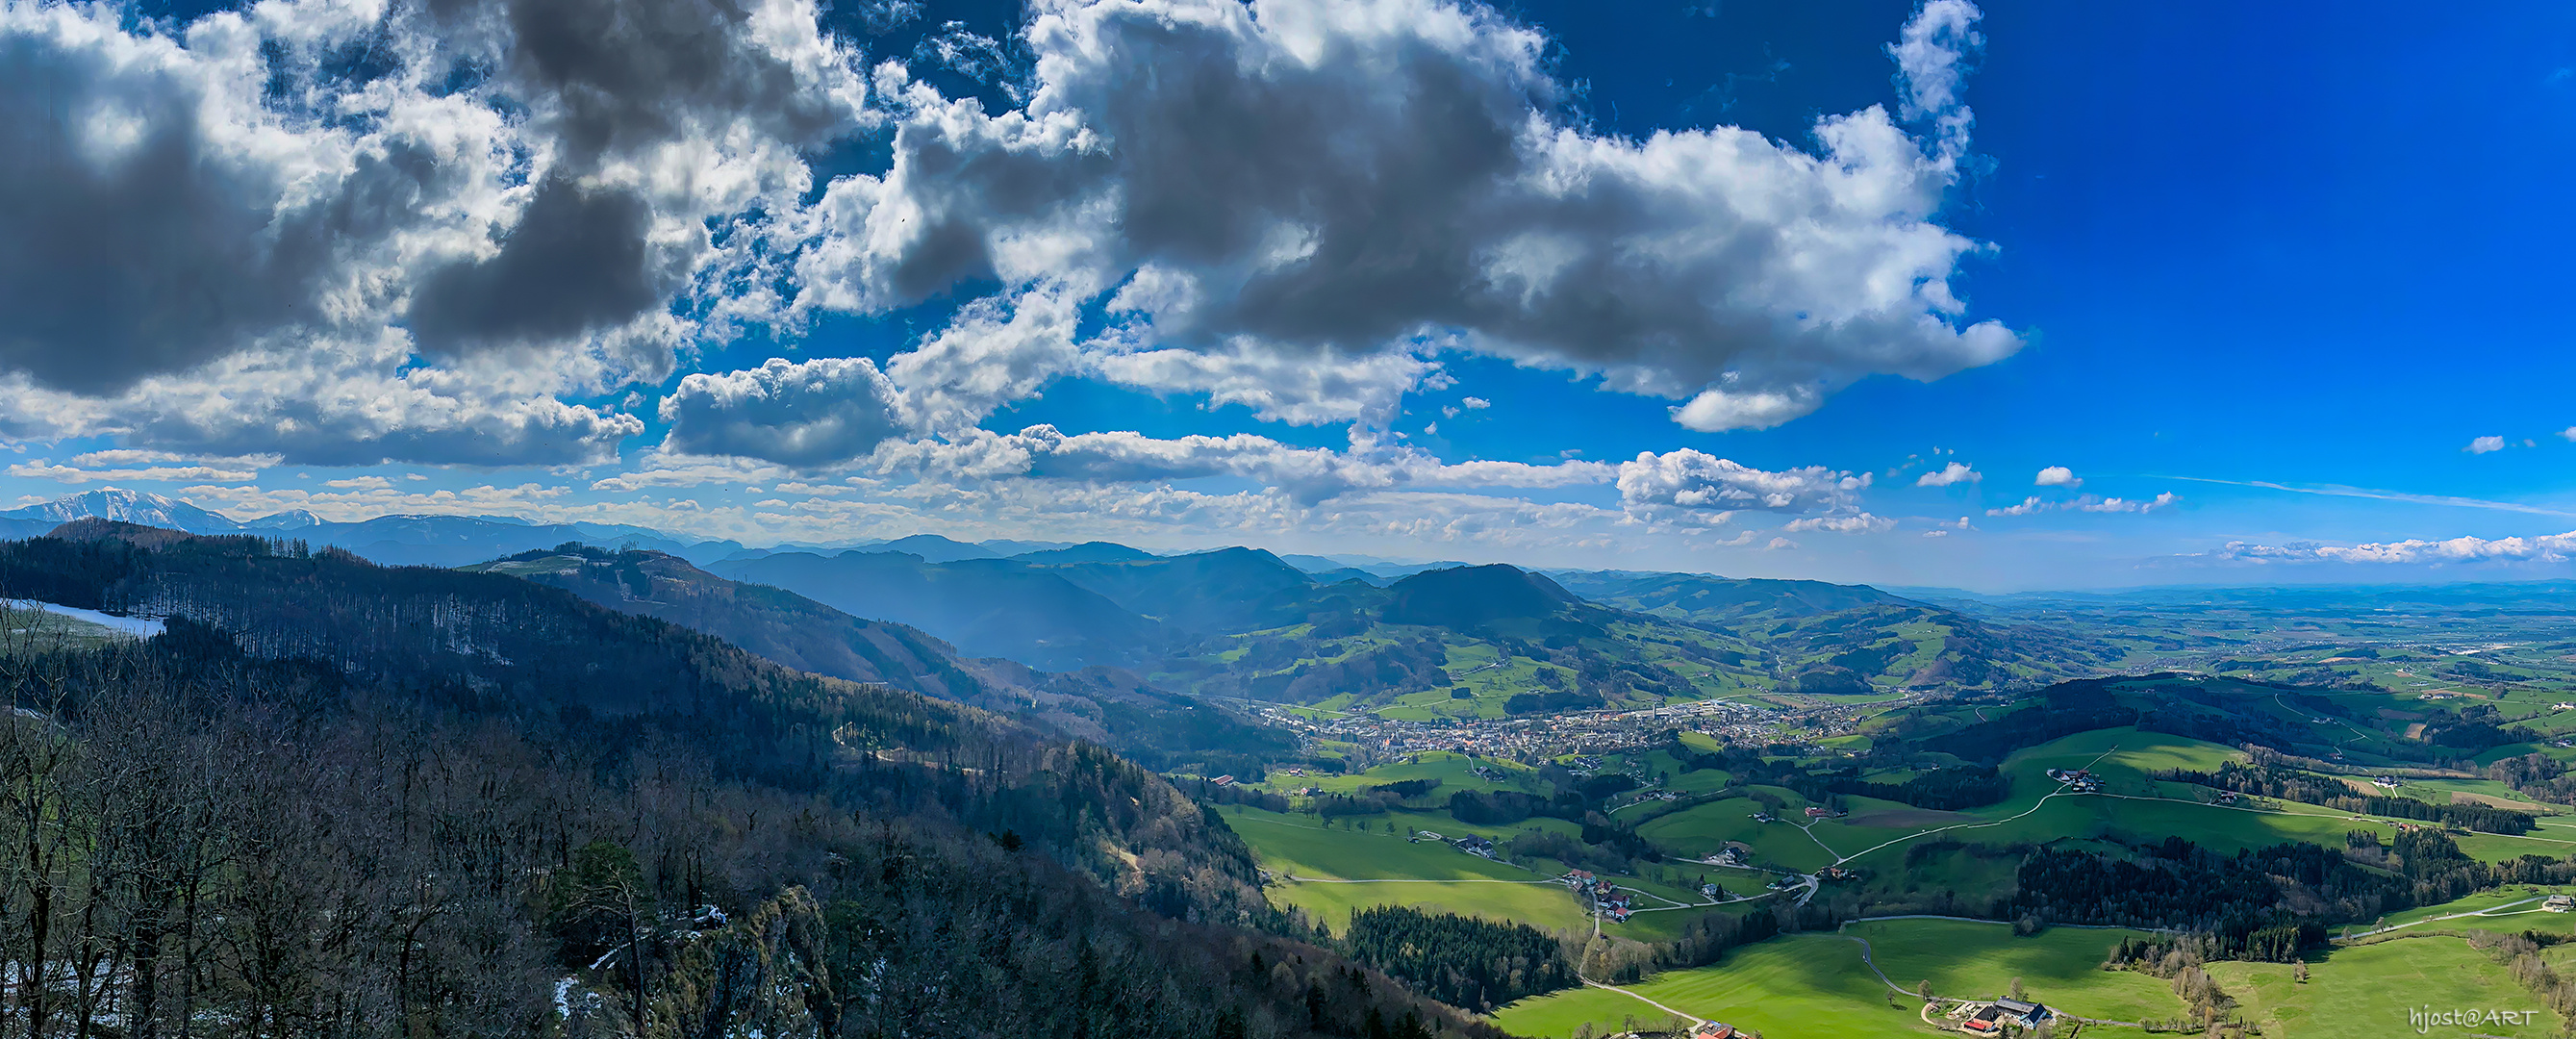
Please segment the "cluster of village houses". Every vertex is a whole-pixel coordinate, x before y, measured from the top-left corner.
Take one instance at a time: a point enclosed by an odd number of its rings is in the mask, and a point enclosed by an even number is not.
[[[1559,879],[1571,890],[1590,899],[1593,908],[1614,921],[1625,922],[1632,914],[1632,895],[1589,871],[1577,869],[1570,871]]]
[[[1358,744],[1380,754],[1402,755],[1437,750],[1533,761],[1574,748],[1606,753],[1648,745],[1662,733],[1679,728],[1744,742],[1759,742],[1775,737],[1788,721],[1836,732],[1856,722],[1859,715],[1846,707],[1826,707],[1797,718],[1768,704],[1712,700],[1625,712],[1596,712],[1506,719],[1450,718],[1423,721],[1390,719],[1363,711],[1322,718],[1286,708],[1261,706],[1254,709],[1267,724],[1295,731],[1308,738]]]

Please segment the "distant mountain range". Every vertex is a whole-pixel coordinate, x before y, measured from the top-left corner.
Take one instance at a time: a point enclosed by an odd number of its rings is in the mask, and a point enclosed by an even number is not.
[[[178,500],[127,490],[97,490],[0,514],[0,537],[32,537],[70,519],[99,518],[203,534],[256,534],[342,548],[381,565],[500,566],[605,604],[714,632],[789,665],[984,704],[1046,687],[1057,674],[1107,667],[1142,677],[1105,682],[1191,694],[1316,701],[1344,695],[1372,703],[1418,695],[1435,715],[1480,703],[1484,712],[1659,702],[1667,696],[1774,690],[1849,692],[1913,685],[1992,687],[2087,673],[2100,659],[2095,650],[1965,603],[1926,603],[1865,586],[1654,573],[1525,570],[1506,565],[1400,563],[1366,556],[1282,556],[1243,546],[1168,556],[1110,542],[959,541],[930,533],[857,545],[752,547],[606,523],[535,524],[509,517],[398,515],[335,523],[298,510],[241,522]],[[645,553],[649,561],[609,563],[565,546]]]

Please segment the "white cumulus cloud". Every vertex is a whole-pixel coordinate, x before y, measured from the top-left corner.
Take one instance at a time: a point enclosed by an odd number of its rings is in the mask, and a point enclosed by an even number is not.
[[[1638,140],[1600,135],[1563,121],[1543,36],[1484,7],[1431,0],[1102,0],[1041,6],[1020,40],[1033,59],[1027,105],[998,113],[938,94],[894,68],[878,84],[898,128],[889,170],[837,179],[815,211],[819,236],[796,262],[799,307],[877,313],[983,278],[1013,285],[1052,281],[1108,303],[1127,324],[1095,344],[1115,355],[1095,370],[1132,386],[1213,394],[1285,421],[1339,421],[1384,414],[1371,398],[1285,368],[1369,368],[1377,357],[1456,348],[1600,377],[1613,390],[1683,399],[1674,418],[1695,429],[1761,428],[1811,412],[1832,392],[1869,373],[1931,379],[2010,356],[2022,341],[1996,321],[1968,322],[1950,283],[1963,257],[1984,248],[1934,221],[1960,169],[1969,119],[1960,94],[1962,65],[1978,46],[1975,7],[1957,0],[1927,4],[1894,45],[1905,122],[1878,106],[1819,120],[1812,154],[1734,126],[1659,132]],[[1419,361],[1362,380],[1401,392]]]
[[[1661,455],[1646,451],[1618,466],[1616,481],[1623,507],[1639,518],[1722,522],[1737,511],[1761,511],[1843,519],[1868,516],[1858,509],[1859,493],[1870,485],[1871,477],[1815,466],[1769,472],[1686,447]]]
[[[2343,546],[2302,543],[2275,546],[2246,542],[2230,542],[2216,554],[2222,558],[2253,563],[2305,563],[2322,562],[2398,564],[2427,563],[2431,564],[2506,561],[2566,562],[2576,550],[2576,531],[2561,534],[2493,539],[2466,536],[2442,540],[2411,540]]]

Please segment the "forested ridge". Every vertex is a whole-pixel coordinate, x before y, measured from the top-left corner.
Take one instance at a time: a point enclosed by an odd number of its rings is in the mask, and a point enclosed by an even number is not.
[[[612,612],[513,577],[373,566],[342,553],[250,538],[190,538],[103,523],[0,547],[0,586],[14,597],[169,615],[162,637],[86,651],[19,636],[0,661],[16,709],[0,725],[0,958],[17,966],[0,1004],[0,1032],[32,1036],[796,1036],[1013,1035],[1222,1037],[1480,1035],[1492,1030],[1306,940],[1261,897],[1249,852],[1215,814],[1116,754],[933,698],[790,671],[673,624]]]

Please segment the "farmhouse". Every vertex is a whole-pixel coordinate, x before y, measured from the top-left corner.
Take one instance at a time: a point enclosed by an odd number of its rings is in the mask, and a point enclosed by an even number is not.
[[[1691,1039],[1735,1039],[1739,1032],[1732,1026],[1718,1021],[1707,1021],[1701,1023],[1692,1034]]]
[[[1494,852],[1494,845],[1491,839],[1476,835],[1470,835],[1456,840],[1455,847],[1470,854],[1491,858]]]
[[[2053,1012],[2041,1004],[2012,999],[1999,999],[1974,1011],[1959,1026],[1960,1030],[1981,1035],[2001,1034],[2006,1027],[2030,1028],[2053,1017]]]
[[[2543,908],[2552,912],[2566,913],[2576,910],[2576,897],[2562,894],[2548,896],[2543,903]]]

